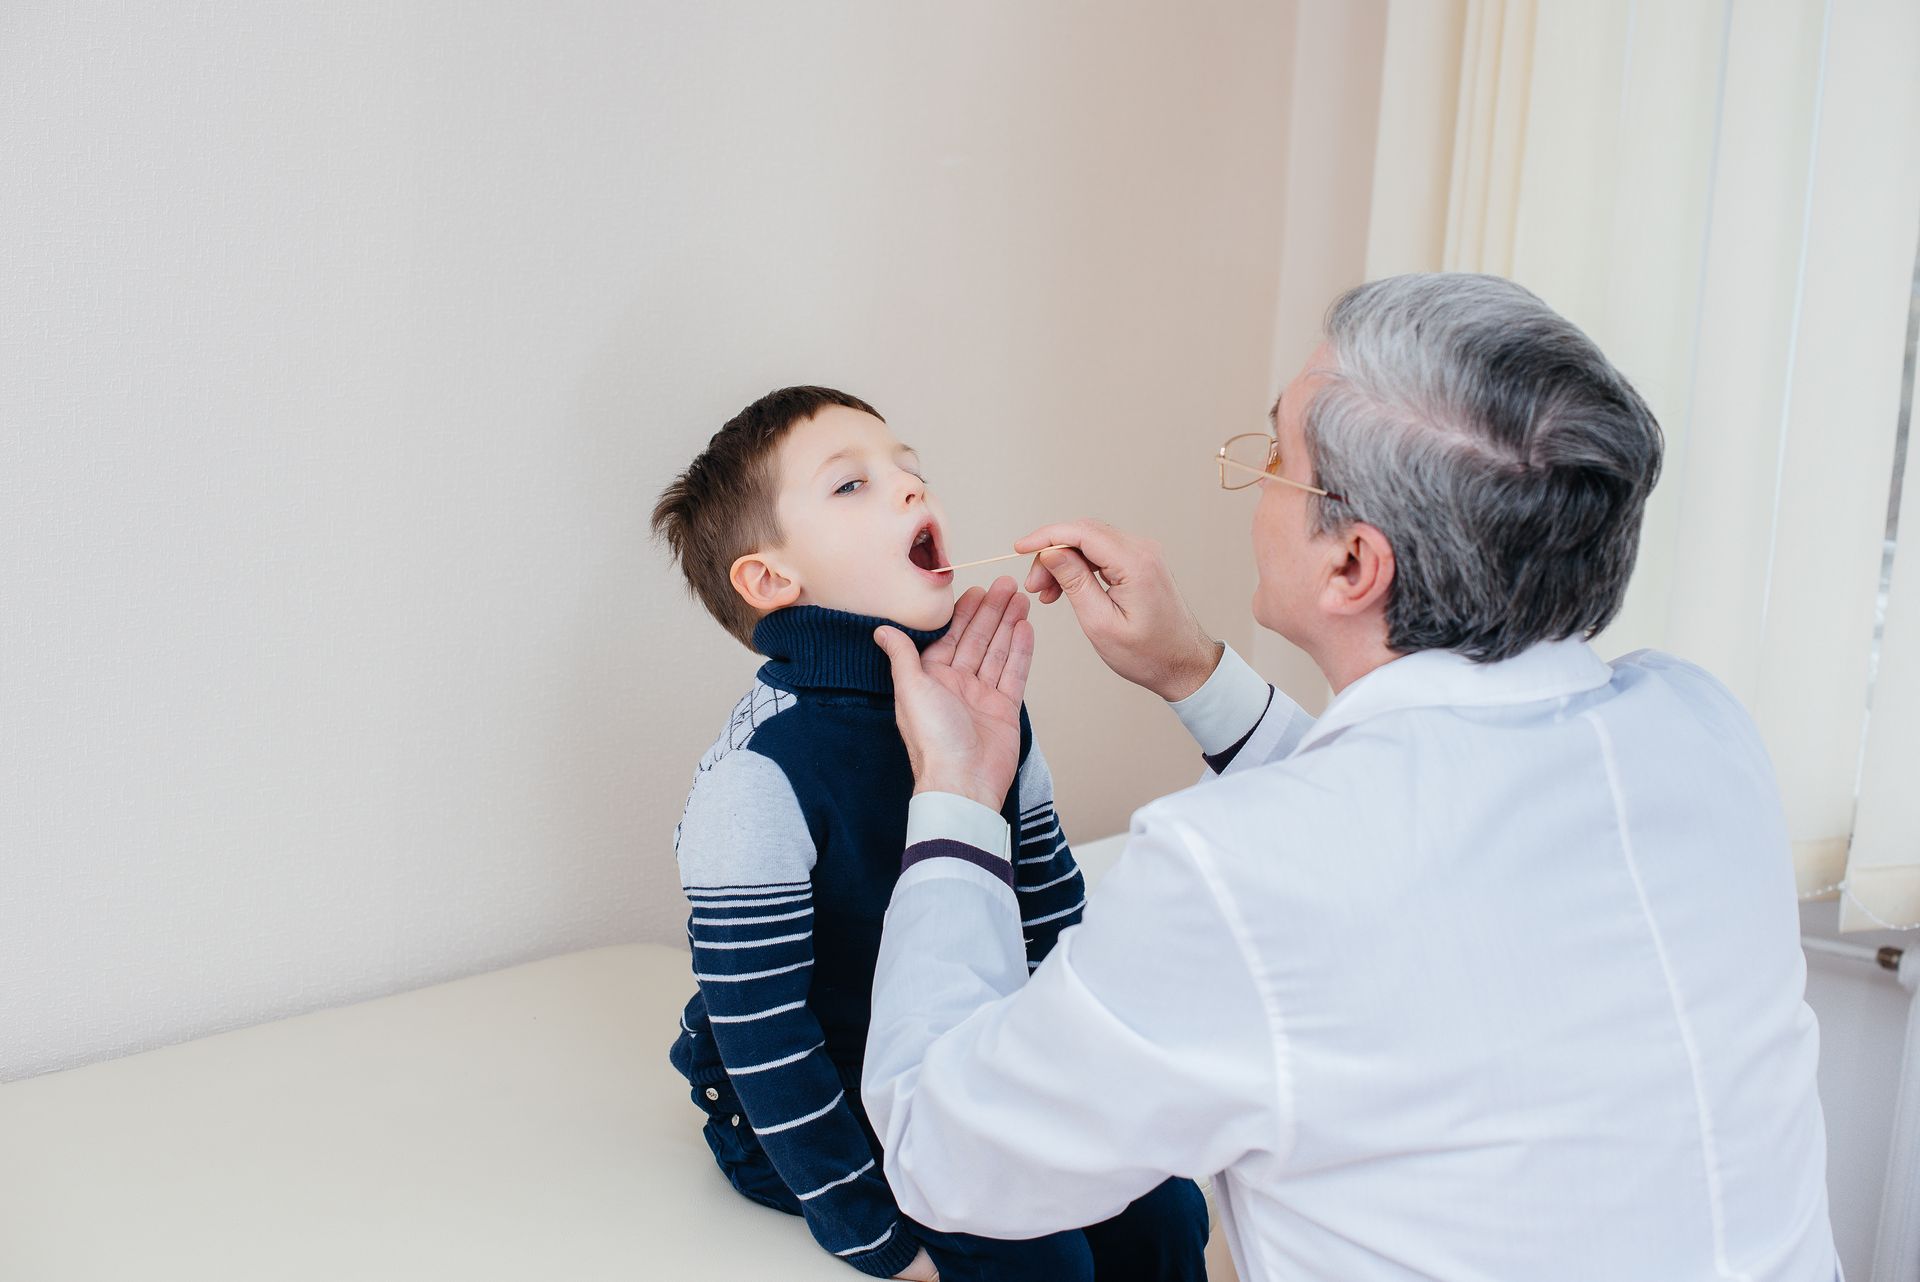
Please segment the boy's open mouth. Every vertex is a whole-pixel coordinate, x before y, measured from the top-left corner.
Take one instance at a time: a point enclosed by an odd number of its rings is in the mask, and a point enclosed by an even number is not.
[[[949,575],[932,573],[943,564],[937,526],[929,519],[916,528],[907,551],[907,559],[917,569],[933,581],[945,583],[949,580]]]

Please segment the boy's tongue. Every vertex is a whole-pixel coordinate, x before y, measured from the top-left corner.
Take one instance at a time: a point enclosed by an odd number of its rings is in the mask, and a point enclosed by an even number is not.
[[[908,553],[909,561],[922,570],[931,571],[936,568],[935,546],[931,537],[923,537],[917,539],[911,546]]]
[[[937,578],[932,572],[942,565],[941,559],[942,551],[937,530],[933,522],[929,519],[916,529],[907,549],[906,556],[910,564],[925,574]]]

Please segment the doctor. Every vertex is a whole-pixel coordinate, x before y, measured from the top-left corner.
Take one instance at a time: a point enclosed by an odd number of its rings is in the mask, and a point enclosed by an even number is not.
[[[1586,642],[1620,609],[1662,448],[1648,407],[1584,334],[1521,288],[1490,276],[1428,275],[1388,279],[1348,292],[1330,311],[1325,341],[1274,407],[1272,439],[1221,450],[1222,484],[1256,484],[1254,617],[1312,656],[1337,696],[1316,722],[1189,616],[1153,544],[1088,520],[1042,528],[1017,546],[1042,551],[1026,585],[1048,604],[1062,596],[1113,671],[1165,698],[1201,747],[1210,777],[1136,812],[1126,851],[1049,959],[1028,978],[1014,885],[1046,874],[1047,847],[1013,849],[997,808],[1013,777],[1033,631],[1010,579],[962,597],[949,636],[920,657],[904,636],[882,628],[917,786],[878,969],[862,1092],[902,1211],[941,1229],[1020,1238],[1103,1220],[1171,1175],[1210,1176],[1240,1278],[1826,1282],[1836,1271],[1824,1184],[1824,1137],[1786,831],[1766,752],[1741,705],[1703,671],[1655,651],[1606,662]]]

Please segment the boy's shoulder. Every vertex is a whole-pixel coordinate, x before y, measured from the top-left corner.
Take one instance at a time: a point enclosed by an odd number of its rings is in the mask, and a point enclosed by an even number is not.
[[[776,754],[769,753],[768,729],[778,719],[789,717],[800,701],[795,694],[757,681],[734,706],[721,733],[700,758],[674,837],[675,850],[685,856],[688,833],[698,837],[692,847],[708,853],[731,848],[743,836],[765,837],[766,833],[785,830],[806,833],[807,825],[790,779]]]
[[[847,730],[818,699],[757,679],[728,715],[726,726],[701,757],[695,781],[697,787],[707,776],[739,769],[749,758],[764,766],[768,760],[793,779],[810,774],[823,758],[833,758],[836,738]]]
[[[697,767],[689,805],[697,794],[731,790],[726,785],[752,780],[761,784],[784,776],[788,787],[804,792],[841,764],[846,750],[860,745],[874,730],[863,717],[858,728],[848,727],[828,709],[813,708],[814,715],[808,715],[809,699],[759,678],[730,711],[725,728],[703,753]],[[1051,780],[1032,730],[1025,704],[1019,708],[1019,790],[1024,792],[1039,784],[1050,788]]]
[[[734,785],[745,783],[761,786],[784,779],[787,786],[803,793],[846,755],[848,726],[815,698],[758,679],[734,705],[723,730],[700,757],[693,785],[694,794],[730,791]]]
[[[702,756],[698,765],[698,775],[705,775],[734,753],[749,749],[756,737],[777,716],[794,708],[799,703],[796,695],[756,679],[754,684],[732,709],[725,728]]]

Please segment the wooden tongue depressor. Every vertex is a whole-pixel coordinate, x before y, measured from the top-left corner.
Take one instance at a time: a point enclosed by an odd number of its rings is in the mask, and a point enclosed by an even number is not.
[[[930,573],[945,573],[986,564],[1032,556],[1044,551],[1065,549],[1073,545],[1050,545],[1031,553],[1012,553],[935,568]]]

